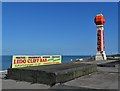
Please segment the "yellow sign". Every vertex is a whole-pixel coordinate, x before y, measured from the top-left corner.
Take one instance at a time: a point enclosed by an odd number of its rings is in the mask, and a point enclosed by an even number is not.
[[[44,65],[57,64],[61,64],[61,58],[63,58],[59,55],[54,55],[50,56],[46,55],[44,56],[13,56],[12,61],[12,68],[17,68],[31,66],[37,66]]]

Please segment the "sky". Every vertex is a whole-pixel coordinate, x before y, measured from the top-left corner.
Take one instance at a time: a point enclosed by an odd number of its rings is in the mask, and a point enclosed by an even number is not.
[[[0,2],[0,55],[2,55],[2,4]]]
[[[82,3],[84,2],[75,2],[77,3],[71,2],[63,2],[59,3],[51,2],[36,2],[12,3],[4,2],[2,5],[2,54],[5,55],[30,55],[34,54],[35,55],[51,54],[64,55],[95,55],[97,51],[97,31],[96,26],[94,22],[94,19],[97,14],[102,13],[104,16],[106,21],[104,26],[105,48],[106,54],[113,54],[118,52],[118,4],[114,2],[109,3],[103,2],[88,3],[88,2]]]

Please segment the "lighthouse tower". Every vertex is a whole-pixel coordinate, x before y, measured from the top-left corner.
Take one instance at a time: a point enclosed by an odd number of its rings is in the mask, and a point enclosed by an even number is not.
[[[102,14],[98,14],[98,16],[97,14],[94,20],[95,23],[97,27],[97,51],[95,59],[98,60],[106,60],[107,58],[106,57],[105,50],[104,37],[104,26],[105,20],[103,15]]]

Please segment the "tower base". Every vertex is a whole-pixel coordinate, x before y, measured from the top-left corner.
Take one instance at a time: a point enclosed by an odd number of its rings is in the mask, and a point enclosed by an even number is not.
[[[106,60],[107,58],[105,52],[106,51],[98,51],[96,54],[96,55],[95,59],[98,60]]]

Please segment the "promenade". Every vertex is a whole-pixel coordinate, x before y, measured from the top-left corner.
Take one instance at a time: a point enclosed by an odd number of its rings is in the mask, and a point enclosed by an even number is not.
[[[68,81],[61,84],[57,84],[51,87],[49,85],[34,83],[32,84],[28,82],[23,81],[19,81],[8,79],[6,79],[4,78],[6,73],[8,72],[2,72],[2,77],[1,75],[0,79],[2,79],[2,89],[106,89],[106,90],[107,91],[108,88],[109,90],[112,89],[118,89],[118,78],[120,75],[118,73],[118,68],[116,67],[99,67],[98,65],[97,70],[97,72],[91,73],[91,74],[80,77],[73,80]]]

